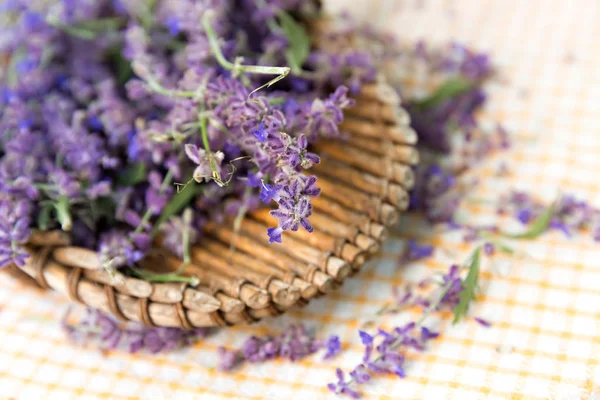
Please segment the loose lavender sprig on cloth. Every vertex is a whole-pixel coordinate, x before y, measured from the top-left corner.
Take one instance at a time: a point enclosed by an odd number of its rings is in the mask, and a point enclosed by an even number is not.
[[[474,292],[477,285],[480,268],[481,252],[489,253],[489,242],[477,246],[462,268],[457,265],[452,265],[447,272],[437,279],[427,279],[426,282],[438,282],[429,299],[422,296],[408,296],[416,300],[411,304],[419,306],[423,310],[421,316],[415,321],[389,331],[379,328],[376,334],[370,334],[364,331],[358,331],[361,341],[365,348],[362,362],[350,372],[348,380],[343,371],[338,368],[336,372],[337,382],[328,384],[329,390],[337,394],[345,395],[357,399],[361,398],[361,394],[355,387],[370,381],[373,375],[392,373],[401,378],[406,377],[405,362],[405,355],[397,350],[402,348],[415,350],[420,352],[424,351],[429,340],[437,338],[440,334],[429,329],[425,324],[428,318],[436,312],[445,309],[452,310],[455,323],[465,316],[470,305],[474,298]],[[490,323],[480,318],[474,318],[478,323],[487,327]],[[469,271],[463,278],[461,275],[461,269]],[[406,297],[401,301],[408,302],[410,298]],[[377,356],[373,357],[376,352]]]
[[[239,349],[231,350],[221,347],[218,349],[220,370],[229,371],[239,366],[244,362],[254,363],[258,363],[277,358],[282,358],[287,359],[293,362],[315,353],[322,349],[325,351],[323,358],[328,359],[335,357],[341,350],[341,343],[339,337],[334,335],[323,341],[318,340],[315,335],[315,331],[308,329],[302,324],[288,326],[281,334],[274,336],[269,335],[261,337],[252,336],[247,339]]]
[[[70,308],[63,317],[62,325],[65,332],[70,339],[77,343],[86,344],[92,342],[98,343],[100,349],[111,350],[119,348],[126,348],[132,353],[144,350],[154,353],[171,351],[177,348],[187,346],[205,336],[207,332],[203,329],[197,329],[189,331],[176,328],[152,327],[147,327],[140,324],[119,322],[112,316],[97,310],[87,309],[84,315],[75,322],[71,321]]]
[[[538,229],[540,234],[547,230],[553,229],[562,231],[566,236],[570,237],[575,232],[585,230],[589,230],[594,240],[600,243],[600,209],[589,204],[570,195],[562,195],[554,204],[546,205],[542,203],[530,194],[520,191],[514,191],[500,198],[497,208],[497,212],[502,215],[509,214],[523,224],[530,228],[542,217],[548,213],[548,217],[546,223]]]

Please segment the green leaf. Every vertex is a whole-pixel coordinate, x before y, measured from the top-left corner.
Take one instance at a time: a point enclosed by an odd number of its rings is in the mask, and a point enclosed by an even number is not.
[[[286,99],[285,97],[273,97],[269,98],[269,104],[272,105],[281,105],[285,103]]]
[[[454,318],[452,323],[455,324],[466,315],[471,301],[474,300],[474,296],[478,281],[480,266],[481,246],[477,247],[472,256],[468,274],[462,282],[462,289],[459,296],[460,300],[454,309]]]
[[[139,162],[132,164],[128,165],[119,175],[116,180],[116,184],[119,186],[133,186],[146,180],[147,175],[146,166],[144,163]]]
[[[458,76],[457,78],[452,78],[443,83],[432,95],[417,103],[417,106],[422,110],[436,106],[445,100],[459,95],[469,90],[473,87],[473,82]]]
[[[109,50],[108,55],[109,62],[116,74],[118,83],[122,85],[126,83],[134,74],[131,64],[128,60],[123,57],[122,52],[122,48],[117,46],[118,47],[113,47]]]
[[[277,14],[283,34],[287,37],[288,43],[288,47],[286,51],[286,60],[294,72],[300,71],[302,66],[305,62],[309,54],[311,43],[310,38],[305,28],[287,13],[281,11]]]
[[[102,219],[106,219],[109,223],[110,222],[114,221],[115,210],[116,206],[114,202],[111,198],[107,197],[100,197],[90,202],[90,206],[91,216],[94,222],[97,222]]]
[[[96,38],[96,32],[88,29],[78,27],[60,23],[54,22],[49,25],[51,25],[74,37],[84,40],[92,40]]]
[[[56,211],[56,215],[57,219],[61,225],[61,229],[65,231],[69,231],[72,226],[72,219],[70,211],[70,202],[67,196],[61,194],[55,202],[54,205]]]
[[[45,20],[50,25],[74,37],[85,40],[92,40],[96,38],[98,34],[108,31],[116,31],[121,26],[124,21],[122,18],[97,18],[99,19],[81,21],[71,25],[61,23],[56,17],[50,17]]]
[[[505,244],[500,242],[494,241],[493,243],[494,245],[498,251],[503,253],[512,255],[516,254],[516,253],[515,249]]]
[[[202,187],[193,182],[185,187],[182,191],[174,195],[166,206],[154,225],[151,235],[156,235],[161,225],[165,222],[172,216],[177,214],[192,201],[195,196],[200,193]]]
[[[122,26],[125,21],[123,18],[115,17],[108,17],[104,18],[100,18],[88,20],[84,20],[74,25],[79,27],[94,31],[113,31],[118,29]]]
[[[54,205],[51,203],[45,203],[41,208],[37,218],[38,228],[43,231],[49,230],[48,229],[50,224],[51,214],[52,210],[54,209]]]
[[[511,234],[503,233],[503,235],[509,238],[518,239],[534,239],[538,237],[548,229],[550,225],[552,217],[554,214],[557,202],[555,201],[541,214],[531,223],[526,231],[522,233],[516,234]]]

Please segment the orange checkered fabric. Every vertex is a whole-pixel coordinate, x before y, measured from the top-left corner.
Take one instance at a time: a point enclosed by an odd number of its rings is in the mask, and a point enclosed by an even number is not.
[[[252,326],[225,329],[192,347],[163,355],[137,354],[115,351],[105,354],[91,348],[74,347],[65,339],[58,322],[68,303],[59,294],[30,291],[0,276],[0,397],[21,399],[120,398],[176,399],[334,399],[324,385],[333,380],[335,367],[351,368],[359,362],[362,352],[356,329],[388,301],[392,286],[415,281],[435,271],[443,271],[451,261],[463,259],[470,250],[449,233],[433,231],[413,216],[406,217],[386,246],[382,256],[337,292],[281,317]],[[524,189],[550,201],[559,191],[573,193],[600,206],[600,115],[600,3],[596,0],[561,1],[555,0],[364,1],[351,2],[356,15],[383,23],[406,40],[422,38],[439,42],[453,38],[490,53],[502,71],[504,84],[494,85],[485,117],[501,121],[514,133],[515,148],[504,156],[513,173],[507,178],[496,178],[494,158],[476,171],[482,183],[475,197],[491,200],[513,188]],[[438,321],[442,334],[424,354],[409,354],[406,378],[380,377],[364,387],[365,399],[600,399],[600,246],[585,234],[569,239],[554,231],[534,241],[516,243],[527,256],[513,257],[498,255],[480,276],[484,290],[470,312],[494,323],[486,329],[471,320],[453,327],[446,318]],[[337,333],[345,344],[343,353],[335,360],[323,361],[317,355],[295,364],[279,361],[244,367],[233,373],[216,372],[216,348],[220,345],[236,347],[249,335],[277,331],[294,320],[317,328],[321,337]],[[415,238],[438,246],[435,257],[397,269],[396,260],[407,238]],[[474,222],[495,222],[494,208],[484,202],[467,204],[464,216]],[[408,315],[376,317],[383,326],[399,325]],[[328,3],[332,7],[351,4],[339,0]]]

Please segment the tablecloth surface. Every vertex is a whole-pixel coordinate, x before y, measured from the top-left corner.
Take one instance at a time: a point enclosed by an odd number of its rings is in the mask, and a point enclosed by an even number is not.
[[[104,354],[93,348],[74,347],[65,338],[57,321],[67,308],[67,301],[57,293],[32,292],[0,276],[0,398],[37,399],[105,398],[190,399],[282,399],[291,400],[334,399],[324,385],[333,380],[335,367],[350,368],[360,362],[361,348],[356,330],[390,299],[392,287],[417,280],[467,255],[469,250],[455,235],[431,230],[418,217],[407,216],[386,245],[382,256],[336,292],[279,318],[251,326],[225,329],[190,348],[163,355],[137,354],[115,351]],[[333,8],[346,5],[359,17],[379,22],[407,40],[422,38],[440,43],[453,38],[490,53],[502,72],[502,84],[494,85],[485,116],[503,122],[513,134],[516,146],[503,157],[513,173],[507,178],[496,177],[497,156],[476,170],[482,182],[474,200],[466,206],[464,216],[475,222],[493,222],[498,217],[487,202],[514,188],[527,190],[550,202],[559,192],[576,194],[600,206],[600,5],[597,0],[565,0],[358,1],[346,2],[338,0],[327,4]],[[516,243],[527,256],[513,257],[498,255],[480,276],[483,289],[470,313],[493,322],[489,329],[470,321],[452,327],[445,321],[438,327],[443,333],[424,354],[409,354],[406,378],[380,377],[363,389],[367,399],[599,399],[600,391],[600,245],[593,243],[589,233],[580,233],[569,239],[555,231],[534,241]],[[276,332],[292,322],[301,322],[317,329],[319,337],[337,333],[344,343],[344,351],[336,360],[322,361],[319,354],[297,363],[278,361],[244,367],[232,374],[215,371],[217,346],[237,346],[250,335]],[[396,260],[409,237],[438,247],[434,257],[398,269]],[[383,326],[393,326],[408,316],[402,315],[375,318]]]

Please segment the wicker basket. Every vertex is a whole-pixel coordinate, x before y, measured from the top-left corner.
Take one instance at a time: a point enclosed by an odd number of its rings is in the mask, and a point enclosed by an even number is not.
[[[61,232],[37,233],[32,237],[29,248],[32,256],[22,268],[11,267],[9,271],[13,276],[29,276],[43,288],[51,288],[68,295],[70,299],[113,314],[121,319],[141,322],[147,325],[186,328],[224,326],[254,322],[263,318],[280,314],[292,306],[305,304],[311,299],[330,292],[361,267],[370,255],[377,252],[387,233],[387,226],[394,224],[408,204],[408,190],[412,187],[414,178],[411,166],[418,162],[418,154],[415,148],[416,134],[409,126],[409,116],[401,107],[394,91],[383,82],[366,85],[356,97],[356,105],[346,112],[342,130],[349,134],[347,141],[326,141],[318,144],[316,151],[323,161],[312,170],[318,176],[322,194],[313,200],[314,210],[311,220],[315,230],[312,234],[302,231],[284,233],[284,245],[270,245],[265,234],[266,228],[276,224],[265,208],[247,215],[236,235],[229,224],[209,224],[200,245],[192,249],[193,263],[184,270],[184,275],[195,275],[201,282],[196,288],[183,283],[153,283],[121,275],[114,280],[101,267],[98,255],[91,250],[70,246],[68,237]],[[165,272],[178,268],[182,263],[159,248],[143,261],[144,268]]]

